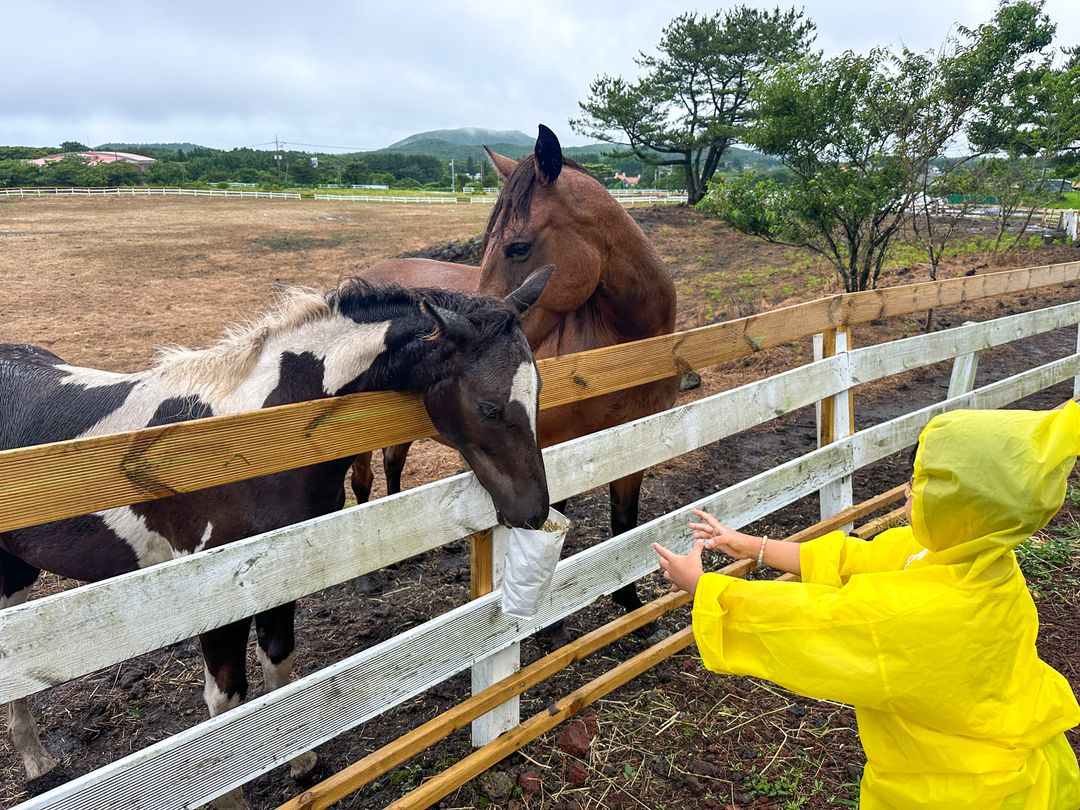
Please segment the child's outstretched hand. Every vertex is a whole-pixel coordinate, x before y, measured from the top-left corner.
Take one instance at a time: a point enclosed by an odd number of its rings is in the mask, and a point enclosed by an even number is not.
[[[672,583],[673,591],[684,590],[693,595],[696,589],[697,583],[703,572],[702,555],[704,544],[696,540],[687,555],[679,555],[656,543],[652,547],[660,557],[659,566],[664,578]]]
[[[694,531],[693,539],[703,541],[705,546],[711,549],[716,549],[736,559],[754,559],[758,553],[762,538],[745,534],[727,527],[710,514],[702,510],[694,509],[692,513],[702,519],[702,523],[689,522],[689,528]]]

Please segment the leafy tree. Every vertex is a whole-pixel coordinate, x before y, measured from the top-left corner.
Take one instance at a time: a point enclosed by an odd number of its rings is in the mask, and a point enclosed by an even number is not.
[[[60,148],[60,152],[83,152],[90,151],[88,147],[80,142],[72,141],[66,141],[61,143]]]
[[[766,11],[741,6],[703,16],[690,12],[676,17],[663,31],[656,56],[642,53],[636,61],[645,72],[636,82],[603,74],[591,83],[589,100],[579,104],[584,116],[570,120],[574,130],[609,143],[628,143],[629,150],[613,153],[620,156],[634,155],[645,164],[682,167],[691,205],[701,200],[727,146],[741,139],[756,110],[751,88],[776,63],[788,62],[808,53],[816,27],[799,11]]]
[[[874,288],[891,244],[903,225],[933,161],[957,135],[972,110],[1000,91],[1002,83],[1022,67],[1024,57],[1048,45],[1054,28],[1042,12],[1041,2],[1001,3],[993,20],[975,29],[964,29],[936,58],[904,51],[898,56],[879,48],[863,56],[849,52],[833,59],[806,58],[797,63],[779,67],[773,77],[754,90],[758,116],[746,139],[767,154],[775,155],[795,179],[789,186],[748,173],[728,183],[719,183],[705,206],[737,228],[772,241],[809,248],[831,261],[848,292]]]

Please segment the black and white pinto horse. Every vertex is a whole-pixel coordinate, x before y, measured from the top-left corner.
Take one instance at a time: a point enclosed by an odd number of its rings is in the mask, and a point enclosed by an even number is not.
[[[502,300],[440,290],[374,286],[349,278],[329,293],[289,290],[274,310],[204,350],[166,349],[150,369],[129,375],[71,366],[47,350],[28,345],[0,345],[0,450],[122,431],[369,390],[397,390],[422,394],[427,412],[442,436],[462,453],[493,500],[500,521],[514,527],[540,527],[550,508],[543,461],[535,438],[540,378],[518,318],[538,299],[554,267],[535,271],[518,289]],[[344,458],[262,477],[0,534],[0,608],[22,603],[41,569],[84,582],[99,580],[331,512],[344,506],[343,480],[353,458]],[[245,661],[251,618],[200,634],[205,667],[205,698],[211,717],[239,704],[247,693]],[[267,691],[289,682],[294,665],[293,602],[255,615],[259,657]],[[29,778],[37,778],[57,765],[43,747],[25,699],[8,704],[8,726]],[[301,776],[315,765],[315,754],[307,753],[292,761],[293,776]]]

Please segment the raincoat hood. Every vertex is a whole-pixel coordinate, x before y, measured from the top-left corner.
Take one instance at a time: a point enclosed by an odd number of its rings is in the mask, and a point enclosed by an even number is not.
[[[921,434],[914,464],[911,525],[916,541],[931,552],[919,561],[923,564],[972,563],[972,575],[986,570],[992,563],[1045,526],[1063,504],[1067,479],[1080,449],[1080,407],[1072,401],[1058,411],[987,410],[983,411],[956,411],[933,417]]]

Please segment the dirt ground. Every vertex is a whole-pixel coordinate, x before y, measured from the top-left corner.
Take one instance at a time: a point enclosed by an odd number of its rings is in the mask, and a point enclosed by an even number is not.
[[[472,236],[483,229],[487,206],[406,207],[304,202],[146,199],[28,199],[0,203],[0,341],[38,342],[74,363],[118,370],[137,369],[164,343],[202,345],[220,334],[221,325],[254,313],[277,282],[329,287],[338,277],[380,258]],[[444,800],[439,806],[574,809],[730,807],[776,808],[856,806],[863,758],[849,707],[806,700],[767,682],[707,674],[690,648],[589,707],[597,727],[588,752],[576,757],[555,743],[564,723]],[[194,641],[185,641],[33,697],[47,748],[63,761],[59,771],[28,787],[7,741],[0,745],[0,806],[9,807],[61,779],[73,778],[203,720],[201,661]],[[832,272],[805,254],[742,237],[686,208],[651,208],[632,211],[672,272],[680,291],[680,329],[835,292]],[[468,545],[455,543],[370,578],[357,579],[304,599],[298,608],[298,667],[302,675],[347,657],[468,599]],[[805,409],[649,470],[642,493],[642,522],[808,451],[814,444],[814,409]],[[314,777],[324,778],[468,696],[468,675],[459,676],[318,748],[321,760]],[[1075,630],[1080,624],[1080,561],[1075,551],[1038,592],[1041,654],[1080,691],[1080,655]],[[874,424],[944,397],[950,369],[943,363],[856,390],[856,427]],[[380,808],[470,752],[467,731],[461,731],[342,802],[342,807]],[[806,340],[702,372],[703,385],[679,397],[684,402],[804,363],[812,351]],[[649,644],[634,635],[577,664],[522,697],[522,716],[530,716]],[[1062,331],[982,353],[979,385],[1075,351],[1076,331]],[[939,311],[935,329],[1076,299],[1078,286],[1070,286]],[[574,525],[566,555],[608,536],[606,488],[573,499],[567,511]],[[1080,250],[1058,246],[1000,259],[977,255],[951,261],[943,276],[1079,259]],[[426,441],[414,449],[404,480],[408,487],[458,469],[457,454]],[[899,453],[855,475],[855,498],[861,501],[903,481],[909,473]],[[247,799],[254,808],[273,808],[302,789],[280,768],[248,784]],[[817,499],[804,499],[751,528],[781,537],[816,521]],[[852,340],[857,347],[916,333],[920,318],[911,317],[858,327]],[[619,615],[605,598],[566,621],[566,633],[574,638]],[[1050,408],[1072,395],[1069,386],[1059,386],[1018,404]],[[925,280],[924,267],[890,267],[882,285]],[[544,644],[531,638],[522,644],[523,664],[546,653]],[[654,575],[638,585],[643,597],[660,595],[664,584]],[[661,621],[667,631],[686,626],[689,612],[681,610]],[[1080,509],[1069,502],[1055,523],[1076,525]],[[50,574],[39,585],[39,594],[70,586]],[[262,693],[252,653],[253,696]]]

